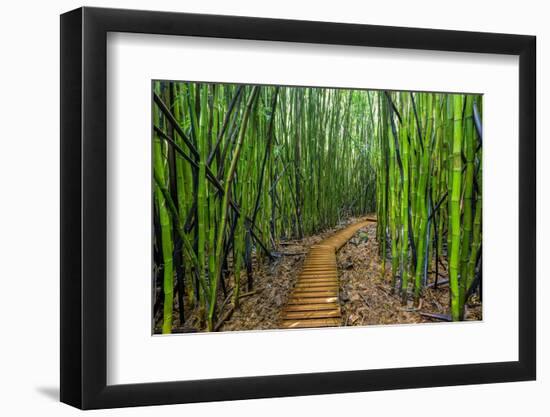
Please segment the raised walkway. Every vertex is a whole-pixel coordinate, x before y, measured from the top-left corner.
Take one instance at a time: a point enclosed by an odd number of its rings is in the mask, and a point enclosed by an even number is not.
[[[299,328],[336,327],[341,325],[341,314],[339,300],[339,289],[336,253],[357,231],[372,222],[376,222],[375,218],[366,218],[337,232],[330,237],[311,247],[305,259],[302,271],[298,278],[296,285],[287,304],[282,313],[281,320],[281,328]]]

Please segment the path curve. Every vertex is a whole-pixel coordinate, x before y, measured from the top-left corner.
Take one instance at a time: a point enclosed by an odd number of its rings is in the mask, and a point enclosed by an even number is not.
[[[377,220],[371,217],[348,226],[317,244],[311,247],[304,262],[303,268],[287,304],[282,313],[281,320],[281,328],[298,328],[335,327],[341,325],[341,315],[339,299],[339,288],[336,258],[336,252],[360,229]]]

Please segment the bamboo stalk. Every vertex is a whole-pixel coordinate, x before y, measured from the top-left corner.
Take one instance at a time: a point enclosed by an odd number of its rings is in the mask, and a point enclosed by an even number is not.
[[[461,230],[460,208],[462,177],[462,142],[463,138],[462,125],[462,116],[463,96],[456,94],[453,97],[453,131],[451,185],[450,212],[449,214],[450,232],[451,237],[450,241],[449,270],[449,279],[451,295],[451,316],[453,321],[459,321],[462,316],[460,298],[459,278],[460,258],[460,244]]]

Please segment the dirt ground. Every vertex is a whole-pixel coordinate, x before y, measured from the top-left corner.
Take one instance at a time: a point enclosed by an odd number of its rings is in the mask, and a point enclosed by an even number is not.
[[[340,250],[337,256],[340,284],[340,295],[343,321],[343,325],[370,325],[432,322],[440,320],[420,315],[424,313],[446,316],[450,313],[448,308],[449,290],[446,284],[440,285],[437,289],[431,288],[426,289],[421,304],[417,309],[413,308],[412,300],[409,300],[406,306],[401,305],[401,297],[391,293],[391,259],[386,260],[386,271],[382,275],[382,261],[378,254],[379,248],[376,238],[376,225],[372,224],[361,230]],[[473,295],[471,304],[467,306],[466,320],[481,320],[481,303]],[[443,265],[439,269],[440,276],[438,282],[447,281],[447,272]],[[427,284],[433,284],[435,274],[431,273]]]

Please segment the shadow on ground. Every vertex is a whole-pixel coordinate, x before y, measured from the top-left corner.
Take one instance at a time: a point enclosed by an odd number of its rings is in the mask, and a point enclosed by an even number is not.
[[[59,387],[55,386],[46,386],[44,387],[36,387],[36,391],[45,397],[56,402],[59,401],[60,393]]]

